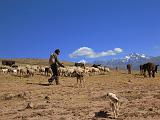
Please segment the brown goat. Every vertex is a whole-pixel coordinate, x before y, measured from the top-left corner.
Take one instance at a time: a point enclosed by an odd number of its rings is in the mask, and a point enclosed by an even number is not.
[[[143,75],[144,73],[143,65],[141,65],[139,66],[140,70],[140,75]]]
[[[85,73],[81,72],[74,71],[73,75],[74,73],[74,77],[76,77],[77,81],[77,86],[80,82],[81,87],[84,86],[84,74]]]
[[[131,69],[132,65],[131,64],[127,64],[128,75],[129,74],[131,74]]]
[[[155,76],[155,72],[157,72],[158,67],[159,66],[154,64],[154,63],[149,62],[145,64],[143,64],[142,70],[144,70],[144,74],[143,72],[144,77],[148,77],[146,75],[146,70],[148,73],[150,78],[152,75],[153,79]]]

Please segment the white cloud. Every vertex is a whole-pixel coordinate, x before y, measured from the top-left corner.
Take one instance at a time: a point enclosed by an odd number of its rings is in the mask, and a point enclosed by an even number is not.
[[[124,51],[120,48],[116,48],[113,50],[117,53],[120,53]]]
[[[70,58],[75,58],[83,56],[86,57],[91,58],[95,58],[107,56],[115,55],[120,53],[124,51],[120,48],[116,48],[113,50],[108,50],[104,52],[105,51],[103,51],[99,53],[94,52],[94,50],[88,47],[82,47],[76,50],[68,56],[72,57]]]

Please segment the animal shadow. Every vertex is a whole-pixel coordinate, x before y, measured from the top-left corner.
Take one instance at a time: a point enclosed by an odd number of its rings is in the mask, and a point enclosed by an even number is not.
[[[94,118],[112,118],[110,117],[111,115],[107,112],[109,111],[104,111],[102,110],[98,112],[95,112],[95,115],[93,119],[94,120]]]

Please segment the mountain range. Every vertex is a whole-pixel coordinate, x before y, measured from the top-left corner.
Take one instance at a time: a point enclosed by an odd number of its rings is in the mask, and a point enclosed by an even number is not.
[[[121,69],[126,69],[126,65],[128,64],[132,64],[133,69],[139,69],[139,65],[143,64],[147,62],[152,62],[156,64],[160,64],[160,56],[155,57],[151,56],[148,56],[144,54],[134,53],[130,53],[129,55],[125,56],[125,57],[120,59],[104,60],[98,60],[93,62],[93,64],[99,64],[113,68],[117,67]]]

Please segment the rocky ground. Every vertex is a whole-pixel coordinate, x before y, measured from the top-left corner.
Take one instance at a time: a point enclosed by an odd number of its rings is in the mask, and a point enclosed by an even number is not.
[[[120,100],[119,115],[117,120],[160,120],[160,74],[157,74],[156,78],[144,78],[137,73],[139,72],[135,72],[131,75],[128,75],[125,71],[121,71],[117,72],[113,71],[106,75],[86,76],[85,79],[85,87],[76,84],[76,78],[72,78],[66,77],[60,78],[61,85],[48,85],[47,81],[48,77],[37,75],[33,77],[23,77],[12,75],[8,75],[0,74],[0,120],[64,120],[106,120],[113,119],[113,114],[110,109],[109,104],[109,100],[106,96],[107,92],[111,92],[115,93]]]

